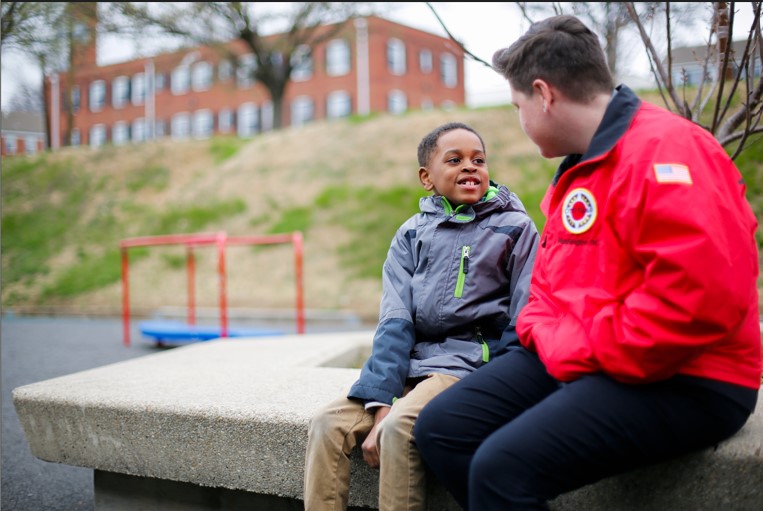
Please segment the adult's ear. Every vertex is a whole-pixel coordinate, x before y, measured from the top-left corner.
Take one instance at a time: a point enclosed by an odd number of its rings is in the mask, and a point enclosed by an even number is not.
[[[543,111],[546,112],[553,104],[556,98],[556,90],[544,80],[538,78],[533,81],[533,92],[542,102]]]
[[[434,186],[430,178],[428,169],[425,167],[420,167],[419,172],[419,179],[424,189],[428,191],[433,191]]]

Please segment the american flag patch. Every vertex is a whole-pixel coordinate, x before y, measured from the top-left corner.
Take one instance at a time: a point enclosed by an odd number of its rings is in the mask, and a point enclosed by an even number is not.
[[[654,166],[655,176],[658,183],[675,183],[692,184],[692,179],[688,167],[684,165],[676,164],[655,164]]]

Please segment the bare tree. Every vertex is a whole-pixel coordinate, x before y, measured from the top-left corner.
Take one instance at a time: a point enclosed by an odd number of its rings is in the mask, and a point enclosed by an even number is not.
[[[737,55],[733,50],[734,20],[737,10],[737,2],[713,2],[713,15],[706,40],[705,51],[697,55],[697,61],[702,67],[702,76],[696,89],[689,86],[686,80],[678,84],[673,82],[672,47],[671,35],[673,21],[668,3],[663,21],[667,35],[667,54],[663,60],[657,51],[638,12],[636,3],[629,2],[627,6],[631,18],[637,26],[648,55],[659,90],[667,107],[704,126],[726,147],[735,145],[732,158],[738,156],[749,141],[750,136],[762,133],[761,116],[763,112],[763,82],[761,78],[761,63],[763,59],[763,38],[761,34],[761,2],[751,2],[746,5],[753,10],[753,21],[747,32],[743,51]]]
[[[698,59],[703,68],[703,77],[691,101],[687,98],[694,89],[684,79],[679,85],[673,82],[672,44],[675,27],[688,23],[687,16],[694,14],[697,7],[675,2],[586,2],[554,3],[516,2],[524,18],[531,23],[539,13],[543,16],[563,14],[570,6],[578,16],[585,17],[593,29],[603,36],[611,70],[617,69],[617,45],[624,27],[635,27],[649,57],[651,68],[666,107],[707,128],[725,148],[733,147],[732,158],[736,158],[750,141],[750,136],[763,132],[760,120],[763,113],[763,83],[761,79],[761,63],[763,59],[763,40],[761,36],[761,2],[744,3],[753,10],[753,21],[749,29],[745,28],[747,37],[743,52],[737,55],[732,50],[734,16],[736,12],[736,2],[706,2],[714,7],[714,13],[708,31],[706,50]],[[471,53],[462,43],[455,39],[430,2],[426,3],[453,42],[460,46],[467,56],[490,67],[489,63]],[[652,37],[653,33],[664,33],[666,38],[666,52],[661,56]],[[664,23],[664,32],[647,30],[647,26],[661,19]],[[631,20],[628,24],[622,20],[623,8]],[[605,16],[596,21],[596,12]],[[618,4],[609,7],[600,4]]]
[[[40,113],[44,112],[44,105],[43,96],[38,86],[27,83],[23,83],[9,100],[7,108],[4,108],[4,111],[13,112],[29,112]]]
[[[129,21],[129,30],[136,34],[152,29],[159,29],[162,33],[172,35],[194,44],[215,47],[236,66],[237,56],[229,42],[237,40],[243,42],[255,57],[256,63],[248,72],[268,90],[273,106],[274,128],[283,127],[283,98],[293,70],[306,58],[311,58],[314,47],[332,38],[345,27],[347,22],[363,11],[370,13],[373,4],[348,2],[293,2],[281,4],[281,9],[260,12],[255,2],[204,2],[179,4],[175,3],[156,5],[132,2],[116,2],[111,4],[111,21],[119,18]],[[281,33],[268,36],[266,31],[270,27],[282,27]],[[119,28],[116,23],[107,29],[112,32]]]

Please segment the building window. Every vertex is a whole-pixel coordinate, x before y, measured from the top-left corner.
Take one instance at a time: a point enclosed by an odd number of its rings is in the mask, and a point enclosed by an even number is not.
[[[33,136],[25,136],[25,150],[26,154],[35,154],[37,151],[37,137]]]
[[[326,71],[329,76],[339,76],[344,75],[350,72],[350,50],[349,45],[345,40],[339,39],[334,39],[327,44],[326,55]]]
[[[115,108],[123,108],[126,103],[128,102],[130,94],[130,82],[128,76],[117,76],[112,83],[112,106]]]
[[[293,100],[291,104],[291,126],[298,126],[303,125],[313,120],[314,116],[314,109],[313,100],[307,96],[299,96]]]
[[[310,53],[310,48],[306,45],[300,45],[292,55],[291,60],[292,69],[291,78],[294,81],[305,81],[311,79],[313,72],[313,60]]]
[[[90,147],[95,148],[100,147],[105,144],[106,140],[106,129],[105,125],[101,124],[95,124],[90,129]]]
[[[218,129],[220,133],[230,133],[233,126],[233,112],[229,109],[221,109],[218,115]]]
[[[419,68],[422,73],[430,73],[433,69],[433,56],[431,50],[424,49],[419,52]]]
[[[165,81],[166,79],[164,74],[162,73],[156,73],[155,76],[155,91],[158,92],[163,90],[165,86]]]
[[[80,108],[81,101],[80,90],[79,85],[74,85],[71,91],[71,104],[73,112],[78,112]]]
[[[236,71],[237,85],[240,88],[244,88],[252,86],[254,82],[254,73],[256,69],[256,59],[254,54],[246,54],[239,57],[238,67]]]
[[[78,128],[74,128],[71,133],[71,138],[70,142],[71,146],[76,147],[80,145],[81,143],[81,136],[80,131]]]
[[[440,70],[442,83],[447,87],[452,88],[457,85],[457,65],[455,57],[452,55],[447,53],[440,56]]]
[[[328,95],[327,102],[327,118],[331,119],[347,117],[351,115],[352,111],[351,97],[346,91],[334,91]]]
[[[190,86],[190,74],[187,66],[180,66],[173,70],[171,78],[171,91],[173,95],[178,95],[187,93]]]
[[[218,79],[221,81],[225,81],[230,79],[232,75],[232,64],[229,60],[225,59],[220,61],[218,65]]]
[[[188,113],[178,113],[173,116],[171,122],[171,137],[176,140],[188,138],[190,134],[190,119]]]
[[[139,143],[145,141],[145,132],[146,122],[144,118],[138,118],[133,121],[131,130],[132,140],[133,143]]]
[[[237,134],[241,137],[245,137],[250,136],[257,132],[258,127],[257,118],[257,106],[253,103],[245,103],[238,108],[237,121]]]
[[[207,109],[203,109],[195,112],[193,115],[193,136],[197,139],[203,139],[208,138],[212,135],[213,129],[213,116],[211,110]]]
[[[401,40],[392,38],[387,42],[387,63],[389,72],[394,75],[403,75],[406,71],[406,60],[405,45]]]
[[[211,87],[212,81],[212,67],[210,63],[203,61],[201,61],[194,64],[192,68],[192,86],[194,91],[202,91],[207,90]]]
[[[407,108],[407,99],[405,93],[399,90],[391,90],[388,94],[387,103],[388,101],[388,112],[395,114],[400,114],[405,112]]]
[[[141,105],[144,103],[146,94],[146,86],[145,73],[138,73],[132,76],[132,88],[131,99],[133,105]]]
[[[105,105],[105,99],[106,85],[104,80],[97,80],[92,82],[89,89],[89,105],[90,111],[95,112],[101,111]]]
[[[112,132],[112,141],[114,145],[122,145],[126,143],[129,139],[129,131],[127,122],[123,121],[118,121],[113,125]]]
[[[7,154],[16,154],[17,150],[17,139],[16,135],[9,134],[5,136],[5,145]]]

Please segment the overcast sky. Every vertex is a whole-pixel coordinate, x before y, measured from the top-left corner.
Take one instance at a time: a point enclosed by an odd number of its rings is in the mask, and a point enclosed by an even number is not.
[[[513,2],[432,2],[435,9],[453,35],[464,43],[466,49],[489,63],[493,53],[498,49],[509,45],[529,27]],[[468,106],[476,106],[509,103],[510,97],[507,84],[503,78],[483,64],[467,59],[465,71],[467,102]],[[35,84],[39,82],[38,70],[17,55],[3,53],[2,58],[2,67],[0,95],[3,108],[22,83]],[[436,17],[424,2],[397,3],[397,8],[387,14],[389,18],[401,23],[441,35],[446,36]],[[98,63],[104,65],[128,60],[135,57],[136,51],[134,43],[122,40],[116,41],[112,38],[99,41]],[[634,76],[626,79],[626,83],[636,86],[635,81],[649,79],[648,62],[641,42],[635,40],[626,59],[633,64]],[[698,15],[700,29],[684,31],[685,44],[703,44],[702,37],[707,37],[707,9],[702,9]],[[745,2],[737,2],[739,27],[735,31],[738,36],[746,34],[752,19],[750,4]]]

